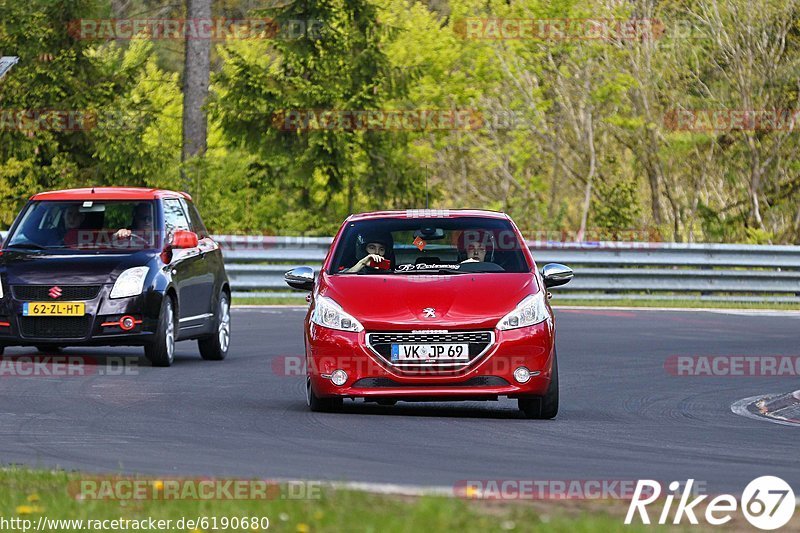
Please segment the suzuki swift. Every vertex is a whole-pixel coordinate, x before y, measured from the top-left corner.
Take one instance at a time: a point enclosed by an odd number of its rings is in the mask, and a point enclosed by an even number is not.
[[[521,411],[529,418],[554,418],[558,412],[559,393],[554,318],[546,289],[568,283],[573,271],[564,265],[548,264],[539,272],[519,230],[506,214],[474,210],[429,211],[431,210],[376,212],[351,216],[341,225],[318,275],[309,267],[298,267],[286,273],[285,280],[293,288],[311,291],[305,324],[306,386],[308,404],[313,411],[337,411],[345,398],[362,399],[390,405],[398,401],[496,400],[500,397],[516,398]]]
[[[226,357],[230,341],[230,290],[219,245],[211,238],[188,194],[156,189],[110,187],[46,192],[33,196],[14,222],[0,252],[0,348],[13,345],[35,346],[46,352],[69,346],[96,345],[143,345],[146,356],[156,366],[172,365],[176,340],[196,339],[203,359],[218,360]]]

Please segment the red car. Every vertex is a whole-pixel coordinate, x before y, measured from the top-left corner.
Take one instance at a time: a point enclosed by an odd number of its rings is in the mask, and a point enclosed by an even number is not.
[[[305,323],[305,343],[307,370],[307,400],[312,411],[336,411],[347,397],[391,405],[398,401],[496,400],[500,397],[517,398],[519,407],[528,418],[552,418],[557,415],[559,391],[553,314],[546,289],[567,283],[574,273],[566,265],[548,264],[539,272],[518,228],[506,214],[479,210],[420,210],[365,213],[349,217],[338,231],[318,276],[310,267],[298,267],[286,273],[285,280],[293,288],[311,291],[309,309]]]

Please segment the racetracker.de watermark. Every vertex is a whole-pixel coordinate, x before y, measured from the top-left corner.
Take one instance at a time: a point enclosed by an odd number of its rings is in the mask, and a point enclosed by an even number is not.
[[[69,495],[78,500],[160,500],[164,501],[193,500],[321,500],[323,490],[322,483],[318,481],[298,481],[280,482],[273,480],[230,478],[147,478],[122,477],[88,477],[68,482],[67,488]]]
[[[383,376],[386,370],[387,366],[371,358],[364,357],[342,356],[331,355],[329,356],[318,356],[308,359],[315,374],[326,374],[338,370],[343,370],[350,375],[367,376]],[[284,377],[305,377],[309,372],[309,364],[305,355],[283,355],[272,358],[271,368],[274,375]],[[498,375],[511,374],[517,367],[530,365],[530,356],[491,357],[480,369],[489,375]],[[420,366],[414,368],[415,375],[423,375],[427,373],[440,374],[441,370],[434,367],[428,368],[421,363],[428,363],[432,365],[437,361],[433,359],[427,360],[420,358]],[[441,276],[444,281],[451,280],[453,276]],[[413,276],[415,280],[423,276]]]
[[[130,40],[136,38],[152,40],[208,40],[213,41],[293,39],[322,37],[326,27],[324,21],[312,19],[295,19],[279,21],[271,18],[230,19],[223,17],[211,18],[179,18],[157,19],[133,18],[107,19],[76,19],[68,23],[68,32],[74,38],[80,40]]]
[[[124,376],[139,375],[138,357],[128,356],[115,356],[99,357],[80,355],[46,355],[12,355],[0,356],[0,378],[7,377],[80,377],[92,375],[117,376]]]
[[[580,480],[550,479],[487,479],[483,480],[460,480],[453,487],[455,496],[467,499],[509,500],[565,500],[569,499],[586,500],[631,500],[635,494],[638,481],[621,479],[584,479]],[[700,483],[693,486],[693,490],[697,493],[705,492],[705,483]]]
[[[30,134],[47,131],[54,132],[89,132],[95,130],[125,130],[146,125],[146,121],[153,119],[151,115],[136,114],[128,110],[102,109],[54,109],[50,108],[34,109],[20,109],[0,108],[0,131],[19,132]]]
[[[63,132],[86,131],[94,129],[98,123],[98,115],[95,111],[85,110],[61,109],[0,109],[0,131],[38,132],[43,131],[56,131]]]
[[[423,109],[391,110],[387,109],[363,110],[316,109],[294,109],[275,112],[272,116],[272,127],[282,131],[437,131],[462,130],[477,130],[484,127],[484,116],[480,111],[473,109]]]
[[[455,33],[467,40],[541,40],[545,41],[594,40],[616,41],[621,40],[650,40],[659,38],[664,32],[664,25],[660,19],[640,18],[498,18],[493,17],[485,18],[472,17],[459,20],[455,25]]]
[[[664,369],[668,375],[680,377],[795,377],[800,376],[800,356],[738,355],[671,355],[664,361]]]

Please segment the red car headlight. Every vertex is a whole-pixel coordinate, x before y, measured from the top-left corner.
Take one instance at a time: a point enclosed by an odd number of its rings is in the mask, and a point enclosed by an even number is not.
[[[550,318],[550,315],[545,302],[544,290],[523,299],[516,308],[501,319],[495,327],[500,330],[508,330],[531,326],[545,321]]]
[[[343,310],[340,305],[330,298],[318,295],[315,299],[315,306],[311,316],[311,322],[320,326],[337,330],[357,332],[363,331],[363,327],[358,320]]]

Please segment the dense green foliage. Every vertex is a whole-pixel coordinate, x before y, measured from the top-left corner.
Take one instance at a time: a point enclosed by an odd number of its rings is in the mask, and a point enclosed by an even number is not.
[[[215,0],[214,17],[271,19],[278,30],[261,39],[214,41],[209,118],[209,150],[204,159],[186,162],[187,183],[181,177],[180,146],[182,41],[169,39],[93,40],[76,38],[73,21],[89,18],[184,18],[182,3],[157,0],[0,0],[0,54],[20,56],[20,62],[0,82],[0,225],[7,225],[26,196],[41,189],[81,185],[122,184],[189,188],[214,231],[330,235],[348,213],[372,209],[425,207],[425,179],[429,177],[432,208],[484,207],[508,211],[524,230],[580,233],[587,238],[645,238],[654,234],[665,240],[800,243],[800,166],[798,132],[786,126],[743,127],[734,119],[714,125],[705,110],[800,111],[799,0],[631,0],[626,2],[455,0],[297,0],[293,1]],[[280,125],[289,112],[400,112],[464,110],[475,120],[467,127],[351,127],[285,128]],[[492,18],[511,20],[634,20],[636,33],[597,39],[549,36],[499,40],[489,27]],[[11,117],[20,110],[57,110],[88,114],[91,128],[21,128]]]

